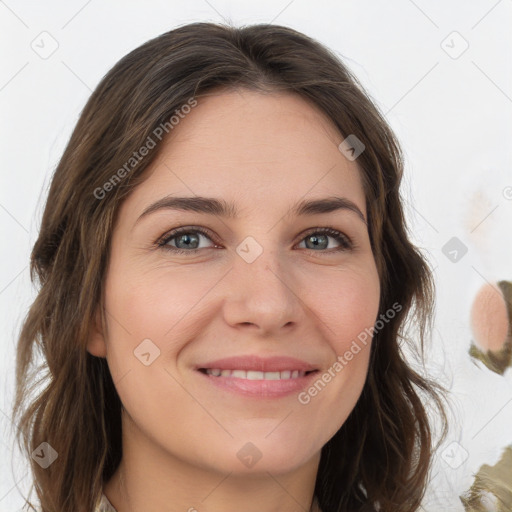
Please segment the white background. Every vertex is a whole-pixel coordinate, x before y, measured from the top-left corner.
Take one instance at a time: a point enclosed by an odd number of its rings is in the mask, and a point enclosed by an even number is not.
[[[397,134],[405,151],[407,168],[403,186],[413,241],[424,249],[434,268],[437,287],[437,316],[429,371],[452,389],[452,426],[447,442],[437,458],[424,510],[434,512],[463,511],[458,495],[471,485],[473,475],[483,463],[495,464],[505,446],[512,443],[512,370],[502,377],[471,361],[467,353],[470,344],[469,309],[475,292],[483,283],[512,278],[512,30],[512,0],[434,1],[419,0],[351,1],[261,0],[257,3],[222,0],[157,1],[26,1],[0,0],[0,33],[3,63],[0,69],[1,147],[0,221],[1,225],[0,310],[2,329],[0,367],[0,461],[0,511],[20,510],[22,503],[18,488],[26,491],[31,483],[27,463],[14,454],[8,418],[13,395],[16,334],[34,294],[28,274],[29,252],[35,240],[49,180],[85,102],[100,79],[123,55],[152,37],[191,21],[230,21],[236,25],[269,22],[289,26],[315,38],[339,54],[361,80]],[[454,264],[442,253],[442,247],[454,236],[468,247],[468,252]],[[47,50],[58,43],[56,51],[45,60],[31,48],[44,45]]]

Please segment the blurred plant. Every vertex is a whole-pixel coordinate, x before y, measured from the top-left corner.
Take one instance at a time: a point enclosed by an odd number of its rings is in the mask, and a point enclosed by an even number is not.
[[[503,375],[506,369],[512,365],[512,282],[503,280],[498,282],[496,287],[487,285],[479,291],[473,304],[472,315],[472,328],[475,339],[472,343],[468,353],[471,357],[482,362],[493,372]],[[501,300],[495,293],[501,291]],[[504,309],[499,302],[504,302]]]
[[[508,512],[512,511],[512,446],[506,447],[500,460],[493,467],[486,464],[481,466],[470,489],[460,497],[466,512]]]

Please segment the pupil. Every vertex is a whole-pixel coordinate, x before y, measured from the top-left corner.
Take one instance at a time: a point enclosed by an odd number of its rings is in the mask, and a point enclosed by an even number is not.
[[[310,240],[312,241],[313,247],[307,247],[310,248],[315,248],[321,246],[322,248],[326,248],[326,243],[325,243],[327,238],[325,235],[321,235],[320,237],[312,235],[308,237],[307,241]],[[325,239],[323,244],[321,241],[319,243],[319,239],[323,239],[321,238]]]
[[[189,234],[185,234],[180,236],[178,240],[179,242],[183,241],[186,245],[186,247],[190,247],[197,248],[198,237],[196,236],[191,237]],[[195,239],[193,238],[197,239],[191,241],[191,239]]]

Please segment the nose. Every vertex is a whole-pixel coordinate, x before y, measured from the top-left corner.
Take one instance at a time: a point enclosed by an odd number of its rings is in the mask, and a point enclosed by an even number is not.
[[[293,268],[284,268],[278,254],[274,251],[264,251],[261,255],[250,263],[237,255],[234,259],[234,266],[228,276],[223,311],[225,320],[229,325],[238,329],[242,327],[258,330],[265,336],[285,328],[289,330],[298,323],[300,318],[304,316],[304,299],[293,278]]]

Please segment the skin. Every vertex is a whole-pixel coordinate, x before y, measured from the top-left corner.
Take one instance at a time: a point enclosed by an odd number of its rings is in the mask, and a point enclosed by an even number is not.
[[[216,388],[194,369],[195,364],[233,355],[286,355],[306,360],[325,372],[365,328],[373,326],[378,313],[380,285],[366,224],[350,209],[297,217],[287,214],[296,201],[338,196],[353,200],[366,218],[365,197],[357,162],[347,160],[337,148],[343,138],[326,115],[300,97],[289,93],[263,93],[244,91],[220,92],[203,99],[172,131],[146,178],[123,203],[113,232],[111,257],[105,281],[106,326],[98,320],[87,349],[95,356],[106,358],[123,406],[123,460],[103,490],[118,512],[139,512],[144,510],[216,512],[284,512],[310,509],[322,447],[343,424],[359,398],[367,374],[370,342],[306,406],[298,402],[297,393],[275,399],[248,398]],[[168,195],[213,197],[235,202],[239,211],[235,219],[187,211],[159,210],[136,220],[149,205]],[[197,254],[175,254],[154,244],[174,227],[200,226],[212,233],[210,239],[198,233],[201,248]],[[314,229],[328,226],[351,238],[356,247],[335,252],[342,243],[329,234],[318,250],[305,245]],[[143,339],[151,339],[161,354],[147,367],[133,353]],[[252,236],[264,251],[250,264],[235,250],[247,236]],[[250,468],[241,463],[236,453],[250,441],[263,456]],[[175,248],[179,242],[179,235],[167,243]]]

